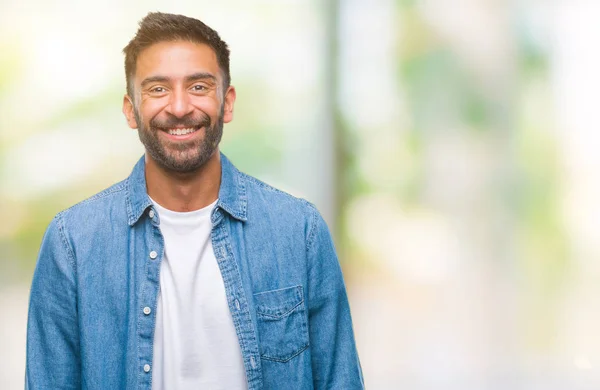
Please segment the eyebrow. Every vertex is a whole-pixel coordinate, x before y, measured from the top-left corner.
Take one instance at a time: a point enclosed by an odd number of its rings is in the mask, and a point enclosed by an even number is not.
[[[189,82],[203,80],[210,80],[216,83],[217,79],[213,74],[205,72],[199,72],[191,74],[185,77],[185,82]],[[153,76],[145,78],[141,83],[142,88],[151,83],[158,82],[167,83],[171,81],[171,78],[164,76],[156,75],[158,76]]]

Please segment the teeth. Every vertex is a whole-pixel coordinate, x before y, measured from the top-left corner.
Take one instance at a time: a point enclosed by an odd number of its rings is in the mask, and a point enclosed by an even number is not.
[[[193,132],[196,130],[193,128],[187,128],[185,129],[169,129],[168,132],[169,134],[174,135],[185,135]]]

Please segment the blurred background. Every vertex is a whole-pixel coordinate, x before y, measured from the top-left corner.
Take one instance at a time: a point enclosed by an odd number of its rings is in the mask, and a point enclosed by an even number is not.
[[[149,11],[173,12],[199,18],[218,31],[231,48],[232,82],[238,90],[234,122],[226,126],[222,149],[240,169],[317,205],[334,233],[349,292],[360,356],[368,389],[600,389],[600,136],[599,132],[600,71],[600,2],[589,0],[350,0],[102,1],[0,1],[0,368],[1,389],[23,388],[28,290],[43,232],[54,214],[126,177],[143,151],[136,132],[127,127],[120,108],[125,89],[122,49],[137,30],[137,22]]]

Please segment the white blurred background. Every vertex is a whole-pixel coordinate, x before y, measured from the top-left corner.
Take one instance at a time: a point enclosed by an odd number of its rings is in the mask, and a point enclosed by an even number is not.
[[[589,0],[453,0],[271,0],[86,2],[82,1],[0,0],[0,355],[0,388],[23,389],[28,289],[43,231],[54,214],[127,176],[143,150],[136,133],[126,126],[120,107],[125,88],[122,49],[137,30],[137,22],[149,11],[180,13],[200,19],[217,30],[230,47],[232,81],[238,92],[234,122],[226,127],[222,149],[241,170],[315,203],[333,228],[350,295],[355,333],[368,389],[600,389],[600,183],[600,44],[600,2]]]

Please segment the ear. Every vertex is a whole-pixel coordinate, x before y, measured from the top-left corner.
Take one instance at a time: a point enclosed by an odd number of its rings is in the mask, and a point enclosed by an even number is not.
[[[135,129],[139,128],[134,114],[134,108],[133,103],[130,97],[126,94],[125,93],[123,100],[123,106],[122,110],[128,124],[130,128]]]
[[[230,123],[233,119],[233,112],[236,95],[235,87],[229,86],[225,94],[224,99],[224,106],[223,123]]]

